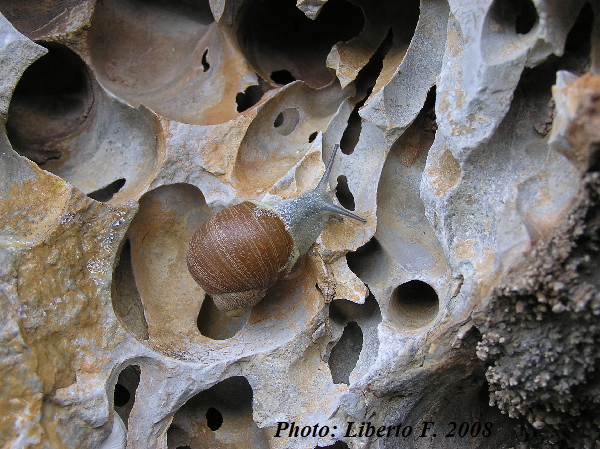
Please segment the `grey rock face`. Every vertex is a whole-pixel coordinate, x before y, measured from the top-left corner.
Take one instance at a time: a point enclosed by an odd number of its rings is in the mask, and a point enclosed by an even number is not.
[[[0,343],[0,443],[8,448],[325,448],[594,447],[600,443],[597,380],[600,298],[598,291],[598,150],[600,139],[600,9],[595,2],[421,0],[408,2],[353,0],[199,0],[180,2],[128,0],[76,0],[55,2],[1,2],[0,9]],[[232,320],[219,311],[186,270],[187,242],[212,214],[244,200],[273,201],[294,197],[315,187],[335,144],[341,145],[329,181],[339,204],[368,221],[364,224],[346,219],[330,221],[308,253],[249,312]]]

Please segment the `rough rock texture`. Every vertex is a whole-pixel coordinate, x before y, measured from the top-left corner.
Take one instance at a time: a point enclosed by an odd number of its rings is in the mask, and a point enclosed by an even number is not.
[[[492,401],[512,417],[524,416],[538,432],[530,432],[529,440],[545,446],[595,447],[600,439],[600,387],[596,373],[600,356],[597,347],[600,337],[600,295],[598,280],[600,265],[598,259],[600,228],[600,175],[597,171],[596,153],[600,142],[600,77],[587,75],[564,88],[556,89],[556,98],[566,106],[570,117],[557,117],[550,144],[557,146],[563,139],[570,143],[568,157],[589,173],[584,176],[572,208],[552,233],[539,239],[524,261],[513,269],[493,290],[491,301],[474,316],[484,336],[478,347],[479,358],[493,363],[486,375],[490,385]]]
[[[19,1],[0,1],[0,208],[0,445],[9,448],[322,448],[597,447],[600,443],[598,363],[600,332],[599,272],[600,10],[597,2],[536,0],[412,1],[329,0],[111,0]],[[335,143],[341,146],[329,182],[340,204],[368,221],[331,220],[313,247],[261,302],[239,318],[228,319],[193,280],[186,268],[187,243],[197,228],[216,212],[244,200],[274,201],[303,193],[316,186]],[[311,427],[306,436],[275,435],[282,422]],[[381,436],[358,435],[360,425],[388,426]]]

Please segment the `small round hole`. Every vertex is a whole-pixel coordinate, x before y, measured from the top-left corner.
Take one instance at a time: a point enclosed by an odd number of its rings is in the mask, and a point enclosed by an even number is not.
[[[222,426],[223,422],[223,417],[221,413],[217,409],[210,407],[206,413],[207,425],[212,431],[216,431]]]
[[[274,122],[274,127],[277,128],[283,124],[284,120],[284,118],[283,113],[280,113],[276,118]]]
[[[417,280],[412,280],[397,287],[393,293],[390,304],[390,314],[394,321],[404,327],[415,328],[422,327],[431,322],[437,315],[439,308],[439,299],[437,294],[433,288],[427,283]]]
[[[122,385],[117,383],[115,386],[114,395],[114,405],[118,407],[123,407],[130,401],[131,395],[127,388]]]
[[[300,118],[299,111],[295,108],[287,108],[279,113],[275,119],[273,125],[277,133],[281,135],[286,136],[292,133],[295,129],[299,122]]]
[[[312,143],[316,138],[318,134],[318,132],[316,131],[314,132],[309,136],[308,141],[310,143]]]

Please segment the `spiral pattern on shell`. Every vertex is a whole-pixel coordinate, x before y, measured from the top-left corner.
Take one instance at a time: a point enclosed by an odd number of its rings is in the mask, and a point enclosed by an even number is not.
[[[221,295],[229,297],[233,294],[254,291],[265,291],[291,268],[294,250],[294,240],[286,229],[282,220],[270,209],[251,202],[244,202],[222,211],[212,217],[195,233],[190,242],[188,254],[188,268],[193,278],[212,297]],[[215,303],[219,306],[217,299]]]

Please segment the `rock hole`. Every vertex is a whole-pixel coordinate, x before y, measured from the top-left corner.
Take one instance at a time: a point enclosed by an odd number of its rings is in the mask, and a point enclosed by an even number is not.
[[[285,136],[289,135],[294,131],[300,120],[300,114],[297,108],[286,108],[281,112],[277,115],[273,123],[273,126],[278,134]]]
[[[187,268],[188,244],[193,235],[212,214],[201,191],[195,186],[183,183],[176,183],[158,187],[145,193],[139,200],[139,209],[129,227],[127,235],[131,242],[131,256],[135,281],[139,291],[150,328],[161,329],[150,336],[153,342],[168,342],[172,350],[185,352],[186,340],[183,334],[199,336],[195,322],[204,292],[191,276]],[[178,342],[182,342],[182,346],[177,348]],[[170,297],[169,301],[165,302],[165,297]]]
[[[223,423],[223,416],[215,407],[211,407],[207,410],[206,415],[207,425],[213,432],[219,429]]]
[[[218,428],[219,442],[227,441],[227,447],[269,447],[267,440],[262,432],[253,420],[252,400],[253,396],[252,388],[244,377],[238,376],[223,380],[210,388],[200,392],[186,402],[175,414],[171,425],[167,432],[167,441],[169,449],[181,446],[187,446],[196,448],[215,447],[216,442],[213,432]]]
[[[529,0],[513,0],[517,14],[515,24],[515,30],[517,34],[524,35],[529,33],[537,22],[538,18],[537,11],[533,2]]]
[[[311,133],[308,139],[308,142],[311,143],[315,140],[318,134],[318,131],[314,131],[316,132]]]
[[[247,321],[251,311],[249,310],[239,317],[231,318],[226,315],[217,308],[212,298],[207,294],[201,307],[197,320],[198,331],[203,335],[214,340],[225,340],[231,338],[241,330]]]
[[[280,113],[276,118],[273,125],[276,128],[280,127],[283,123],[284,121],[284,117],[283,113]]]
[[[167,1],[163,0],[104,0],[95,3],[87,38],[88,49],[95,75],[106,89],[125,102],[132,105],[142,104],[168,118],[194,124],[205,124],[206,118],[198,105],[208,96],[212,97],[219,90],[204,87],[208,77],[200,69],[207,71],[209,67],[206,48],[211,41],[210,32],[215,26],[208,0]],[[233,98],[235,92],[229,92]]]
[[[7,135],[14,149],[20,154],[41,165],[52,159],[68,159],[68,153],[60,145],[61,141],[76,132],[86,119],[93,104],[93,95],[89,73],[83,61],[73,52],[62,45],[46,43],[39,43],[48,49],[48,53],[37,60],[26,69],[15,89],[10,103],[8,118],[6,123]]]
[[[126,180],[122,178],[116,180],[108,185],[102,188],[88,194],[87,196],[97,201],[104,202],[111,200],[114,195],[126,184]]]
[[[422,112],[425,116],[423,120],[423,131],[434,137],[436,132],[438,128],[436,115],[435,110],[436,96],[437,94],[435,85],[430,88],[427,94],[425,102],[422,109]]]
[[[119,415],[126,427],[128,426],[128,421],[130,414],[135,402],[135,396],[140,380],[141,371],[139,365],[129,365],[122,370],[119,375],[115,385],[113,397],[114,409]]]
[[[273,71],[270,76],[271,80],[278,84],[283,85],[285,85],[293,82],[297,80],[296,79],[288,70],[276,70],[278,71]]]
[[[246,88],[245,92],[239,92],[236,96],[237,112],[241,113],[249,109],[258,103],[262,97],[264,93],[259,85],[253,85]]]
[[[114,405],[117,407],[121,407],[129,402],[131,396],[128,390],[121,384],[117,383],[115,386],[114,397]]]
[[[332,348],[328,363],[331,371],[333,382],[336,384],[349,384],[349,377],[359,358],[363,343],[363,334],[361,328],[356,322],[352,321],[345,326],[341,337],[334,347]]]
[[[375,85],[377,80],[381,73],[384,61],[394,41],[394,34],[392,29],[389,29],[388,33],[368,62],[358,73],[354,81],[357,93],[354,98],[364,101],[369,96],[372,89]]]
[[[326,446],[316,446],[315,449],[348,449],[349,447],[345,442],[341,441],[336,441],[334,444]]]
[[[375,298],[372,294],[369,294],[365,300],[364,304],[359,304],[343,299],[335,300],[330,303],[330,317],[335,320],[343,323],[355,321],[360,322],[364,320],[368,320],[374,316],[378,316],[380,322],[380,316],[381,316],[378,304]]]
[[[359,114],[359,109],[364,104],[364,100],[356,104],[349,117],[347,126],[340,140],[340,149],[342,153],[347,155],[352,154],[359,140],[362,129],[362,120]]]
[[[295,79],[303,80],[312,87],[323,87],[334,81],[334,74],[326,66],[326,59],[331,49],[337,42],[350,40],[361,32],[365,24],[365,19],[361,8],[346,0],[330,0],[324,4],[316,20],[309,19],[296,6],[294,1],[268,0],[253,0],[248,3],[240,20],[238,30],[238,39],[247,59],[261,76],[278,84],[286,84]]]
[[[126,239],[118,257],[119,262],[115,269],[113,276],[112,293],[112,303],[115,313],[128,331],[140,340],[149,340],[148,328],[140,295],[136,285],[131,262],[131,247],[129,239]]]
[[[368,371],[375,361],[379,350],[378,327],[382,320],[380,308],[373,294],[369,294],[362,305],[348,300],[342,299],[332,301],[329,306],[329,324],[334,337],[328,344],[327,349],[330,349],[328,362],[332,373],[332,379],[334,383],[342,383],[349,384],[352,371],[357,378]],[[363,346],[369,350],[362,351]],[[339,336],[341,340],[335,341]]]
[[[535,6],[531,0],[495,0],[490,9],[490,17],[495,23],[504,28],[513,30],[517,35],[524,35],[529,33],[538,21],[538,15]]]
[[[590,2],[584,4],[579,14],[566,39],[564,54],[561,59],[563,64],[567,70],[574,71],[581,74],[589,70],[591,51],[591,39],[594,22],[594,15]]]
[[[360,247],[355,251],[347,253],[346,258],[348,266],[353,273],[354,273],[359,277],[363,276],[364,272],[369,268],[373,266],[374,262],[382,257],[383,249],[381,245],[375,237],[373,237],[364,245]]]
[[[355,203],[354,198],[349,188],[347,178],[345,175],[339,175],[337,179],[336,196],[342,206],[348,210],[353,211],[355,210]]]
[[[359,72],[354,82],[357,92],[355,98],[359,100],[355,105],[348,119],[348,123],[340,141],[340,148],[342,152],[347,155],[352,154],[357,143],[358,143],[362,129],[362,120],[359,114],[359,111],[369,97],[382,70],[385,57],[392,45],[393,41],[393,31],[390,29],[386,37],[380,45],[369,61]]]
[[[390,316],[394,322],[403,327],[414,328],[419,328],[424,326],[432,321],[437,316],[439,308],[439,299],[435,290],[428,284],[419,280],[412,280],[398,286],[394,291],[390,303]]]
[[[207,60],[208,49],[206,49],[202,56],[202,60],[201,61],[203,68],[203,72],[207,72],[209,70],[210,66],[210,65]]]
[[[398,162],[407,168],[413,167],[415,164],[424,163],[424,159],[434,141],[437,128],[437,123],[435,110],[436,92],[436,87],[432,86],[428,92],[422,109],[404,134],[397,139],[392,146],[388,158],[388,164],[394,164]]]
[[[191,448],[188,444],[190,440],[189,434],[180,427],[172,424],[167,431],[167,445],[168,449],[180,449]]]

